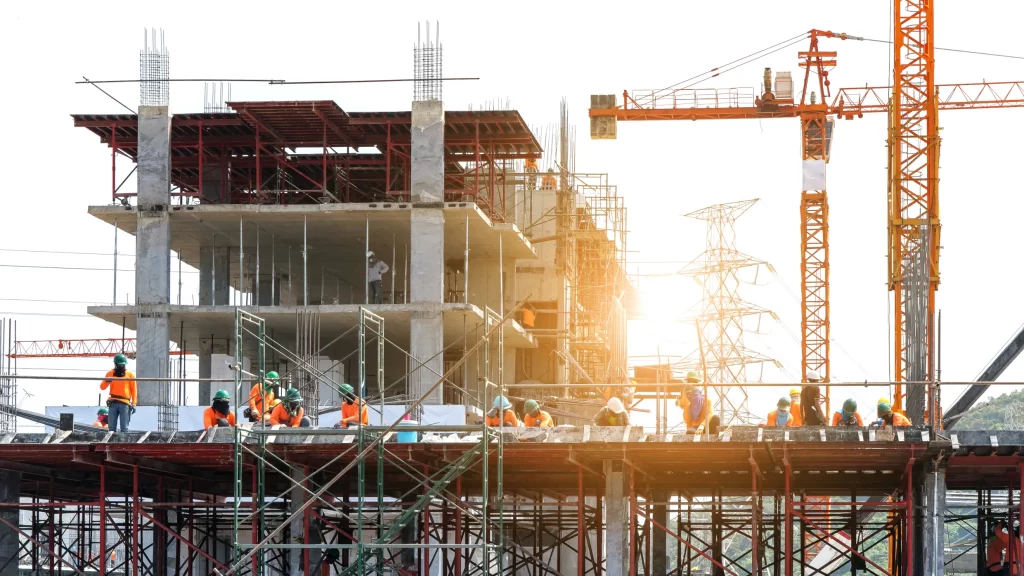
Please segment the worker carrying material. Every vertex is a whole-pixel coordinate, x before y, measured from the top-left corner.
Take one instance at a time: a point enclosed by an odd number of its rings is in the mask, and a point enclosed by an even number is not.
[[[824,426],[828,424],[824,411],[821,405],[822,399],[820,389],[817,383],[821,381],[819,374],[813,370],[808,370],[806,374],[807,384],[803,386],[800,394],[801,398],[800,405],[801,421],[801,425],[806,426]]]
[[[1009,541],[1009,536],[1004,522],[1000,521],[995,524],[992,532],[989,537],[986,549],[986,573],[990,576],[1008,576],[1009,572],[1009,563],[1003,561]]]
[[[386,263],[377,259],[373,250],[366,253],[367,259],[367,278],[369,289],[368,298],[368,302],[372,304],[383,304],[382,279],[382,275],[387,273],[390,269]]]
[[[97,411],[97,420],[91,425],[97,428],[108,429],[108,418],[109,412],[108,408],[104,407],[100,407]]]
[[[235,414],[231,411],[230,404],[230,394],[225,390],[218,390],[214,396],[210,407],[204,411],[204,428],[236,426]]]
[[[720,418],[713,413],[709,414],[712,409],[709,402],[705,398],[701,389],[693,384],[684,388],[683,392],[675,403],[683,411],[683,419],[688,431],[696,431],[707,423],[707,433],[717,435],[720,424]],[[691,371],[687,376],[687,383],[699,383],[699,375]]]
[[[553,421],[551,415],[547,412],[540,409],[540,405],[536,400],[530,399],[525,402],[525,412],[523,422],[526,427],[553,427]]]
[[[607,401],[606,406],[601,409],[594,417],[593,422],[594,426],[628,426],[630,425],[628,412],[620,399],[616,397],[612,397]]]
[[[341,419],[335,426],[335,428],[349,428],[350,426],[369,425],[368,409],[365,403],[362,399],[356,397],[355,392],[352,386],[346,383],[342,383],[337,387],[342,400],[341,405]]]
[[[120,353],[114,356],[114,369],[107,372],[106,379],[100,385],[101,390],[111,389],[106,403],[109,410],[110,429],[114,431],[127,432],[131,414],[135,414],[137,401],[137,388],[134,374],[127,370],[127,357]],[[113,380],[109,378],[127,378],[127,380]]]
[[[248,408],[243,412],[250,422],[257,422],[262,420],[271,413],[275,404],[275,395],[273,390],[278,385],[279,377],[277,371],[269,371],[262,382],[257,382],[250,390],[248,401]]]
[[[311,427],[311,419],[304,415],[304,411],[301,405],[303,399],[299,391],[294,388],[289,388],[286,393],[283,402],[277,405],[273,410],[270,416],[269,421],[270,425],[281,425],[289,427]]]
[[[795,427],[800,425],[796,421],[795,415],[791,410],[791,400],[787,397],[781,397],[777,403],[777,408],[769,412],[767,419],[767,426],[772,427]]]
[[[512,409],[512,405],[505,396],[499,396],[494,399],[492,409],[486,415],[485,419],[486,425],[495,427],[502,426],[507,426],[518,427],[520,423],[518,418]]]
[[[887,398],[880,398],[877,405],[877,415],[878,419],[875,423],[880,426],[907,427],[913,426],[911,420],[904,415],[893,411],[890,403]]]
[[[861,416],[857,411],[857,402],[851,398],[844,401],[842,409],[834,414],[832,421],[832,426],[863,427],[863,422]]]

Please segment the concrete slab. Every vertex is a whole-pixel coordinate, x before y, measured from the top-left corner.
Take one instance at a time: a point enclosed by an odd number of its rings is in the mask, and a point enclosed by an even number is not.
[[[443,318],[444,341],[448,344],[461,339],[466,331],[471,331],[483,325],[483,312],[472,304],[423,304],[392,304],[370,305],[365,308],[384,317],[386,336],[400,346],[408,346],[411,314],[427,310],[440,310]],[[196,343],[201,338],[233,338],[235,307],[224,305],[209,306],[165,305],[158,308],[169,315],[170,324],[177,327],[184,321],[184,339]],[[358,323],[360,305],[312,305],[308,309],[321,315],[321,342],[326,343]],[[265,319],[268,332],[273,331],[276,339],[286,341],[295,330],[295,315],[302,307],[290,306],[258,307],[252,306],[240,308]],[[124,322],[125,329],[136,330],[137,307],[133,306],[91,306],[86,309],[90,314],[119,326]],[[511,348],[532,348],[537,346],[536,341],[518,322],[509,319],[504,327],[505,345]],[[178,329],[170,331],[172,340],[180,338]]]

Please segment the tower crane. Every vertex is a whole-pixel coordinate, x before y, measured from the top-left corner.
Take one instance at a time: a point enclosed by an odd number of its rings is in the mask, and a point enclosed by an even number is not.
[[[800,204],[801,223],[802,375],[805,382],[808,370],[816,370],[826,384],[830,379],[829,212],[825,174],[835,119],[853,120],[867,113],[890,113],[889,148],[889,289],[895,292],[895,375],[897,381],[931,381],[931,335],[935,290],[938,284],[938,110],[953,110],[1024,107],[1024,82],[992,82],[934,85],[933,3],[923,0],[895,1],[894,86],[842,88],[832,93],[829,72],[836,66],[837,52],[820,49],[821,39],[865,40],[858,36],[815,29],[796,38],[808,38],[809,48],[798,53],[799,66],[803,69],[802,90],[796,100],[789,72],[773,75],[769,67],[764,70],[762,89],[672,87],[656,90],[623,90],[621,104],[614,95],[592,95],[589,113],[592,139],[617,139],[618,121],[689,120],[722,120],[796,118],[800,123],[803,181]],[[904,389],[897,385],[893,409],[906,410]],[[922,390],[920,411],[910,411],[921,420],[924,395]],[[708,78],[722,74],[718,68],[710,70]],[[907,280],[912,271],[917,273],[913,282]]]

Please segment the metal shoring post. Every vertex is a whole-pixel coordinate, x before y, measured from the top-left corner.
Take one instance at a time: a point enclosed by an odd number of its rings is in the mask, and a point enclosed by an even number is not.
[[[455,517],[454,538],[456,544],[462,544],[463,535],[462,514],[462,484],[461,486],[462,475],[456,476],[455,498],[456,502],[455,511]],[[470,552],[467,550],[456,549],[454,552],[454,575],[458,576],[462,576],[462,566],[463,556]]]
[[[259,452],[259,460],[255,463],[257,470],[257,499],[260,505],[258,511],[258,522],[260,533],[259,535],[262,539],[262,533],[266,524],[265,512],[266,508],[264,504],[265,500],[266,470],[265,465],[267,435],[259,434],[258,446]],[[266,361],[265,348],[266,339],[265,332],[265,319],[258,318],[257,366],[260,382],[264,380],[266,372],[265,359]],[[255,555],[258,572],[256,576],[262,576],[266,570],[265,552],[261,551]],[[264,426],[265,422],[261,419]]]
[[[584,551],[586,540],[585,513],[585,502],[583,476],[583,469],[581,465],[577,465],[577,576],[584,576],[585,572],[584,567]]]
[[[216,305],[216,236],[215,232],[212,236],[211,261],[211,274],[210,295],[211,293],[210,301],[211,305]],[[230,282],[228,282],[228,288],[230,291]],[[225,302],[226,305],[229,302]]]
[[[791,469],[787,456],[784,461],[784,472],[785,476],[784,480],[785,492],[784,496],[785,502],[785,518],[784,523],[785,535],[784,568],[786,576],[793,576],[792,551],[793,536],[792,531],[792,503],[791,480]]]
[[[232,426],[233,436],[233,516],[232,541],[233,547],[232,564],[236,563],[240,552],[240,545],[238,537],[239,531],[239,519],[241,518],[242,484],[243,467],[241,449],[241,426]],[[242,331],[241,327],[242,317],[241,310],[235,309],[235,332],[234,336],[235,344],[235,392],[234,396],[235,414],[239,414],[239,399],[242,389]],[[256,534],[253,534],[253,541],[256,542]]]
[[[290,258],[291,251],[291,247],[289,244],[288,249],[288,268],[287,266],[288,274],[288,284],[289,298],[294,302],[296,301],[293,289],[292,275],[291,268],[291,256]]]
[[[271,250],[272,248],[271,263],[271,282],[270,305],[275,306],[275,294],[276,272],[276,247],[275,236],[272,234],[272,243]]]
[[[181,303],[182,283],[182,269],[181,271],[182,263],[181,253],[179,249],[178,254],[178,258],[179,262],[178,269],[178,288],[177,303],[180,307]]]
[[[308,307],[308,293],[307,260],[307,253],[308,249],[307,240],[307,216],[304,214],[303,225],[303,244],[302,248],[303,266],[303,306]]]
[[[503,249],[503,235],[499,231],[499,310],[498,321],[500,325],[497,331],[497,337],[498,391],[499,395],[504,396],[506,392],[504,385],[504,314]],[[498,571],[500,575],[504,570],[504,549],[503,486],[503,456],[504,434],[500,433],[498,438],[497,471],[497,490],[496,494],[498,513],[498,541],[501,546],[498,558]],[[505,417],[499,415],[499,432],[501,432]]]
[[[359,459],[357,473],[357,573],[361,575],[367,574],[363,552],[363,529],[365,514],[365,455]],[[365,343],[366,333],[365,326],[366,310],[361,307],[358,331],[358,384],[360,392],[365,389],[366,371],[366,358]],[[357,437],[359,455],[363,452],[365,441],[365,432],[363,426],[359,426]],[[380,496],[378,492],[378,517],[380,514]]]
[[[116,305],[117,283],[118,243],[118,232],[119,230],[116,216],[114,219],[114,226],[115,230],[114,239],[113,278],[113,294],[112,305]]]
[[[482,420],[481,451],[483,455],[481,466],[481,479],[482,485],[481,508],[482,565],[485,572],[489,569],[490,562],[489,537],[489,516],[488,512],[489,496],[489,429],[486,416]],[[484,344],[481,348],[483,356],[483,378],[478,380],[483,389],[480,394],[483,404],[483,411],[488,406],[489,386],[490,330],[493,320],[490,308],[485,306],[485,322],[486,328],[482,336]],[[501,422],[501,415],[499,415],[499,425]]]
[[[256,257],[255,280],[254,282],[255,286],[255,300],[254,305],[258,307],[260,304],[260,230],[258,224],[256,227]]]
[[[464,303],[468,304],[469,285],[468,281],[469,263],[469,214],[467,211],[465,221],[465,240],[463,269],[464,277]]]
[[[98,495],[99,497],[99,551],[98,560],[99,564],[98,571],[99,576],[106,576],[106,522],[105,518],[106,514],[106,465],[100,464],[100,482]]]
[[[384,424],[384,408],[385,404],[383,380],[384,344],[384,318],[376,315],[370,315],[375,320],[377,348],[377,384],[380,396],[380,405],[381,423]],[[378,526],[383,528],[384,518],[384,503],[383,499],[384,485],[384,469],[385,453],[384,442],[380,441],[377,446],[377,488]],[[384,564],[384,551],[381,547],[376,552],[376,561],[379,571]],[[365,383],[363,388],[360,392],[361,396],[365,398]]]
[[[239,293],[238,304],[242,306],[246,306],[245,293],[245,280],[244,276],[245,271],[243,233],[243,220],[240,216],[239,221]],[[241,367],[241,363],[237,366]]]
[[[391,276],[391,288],[390,303],[393,304],[395,303],[395,273],[392,269]],[[397,235],[393,234],[392,250],[392,254],[391,265],[395,267],[396,251],[396,236]]]
[[[365,230],[364,245],[365,243],[363,272],[364,274],[364,304],[369,304],[369,277],[368,273],[369,261],[369,219],[367,214],[365,221]]]
[[[628,537],[627,544],[629,547],[629,576],[637,576],[637,560],[636,556],[637,548],[637,529],[636,525],[637,517],[637,503],[635,487],[635,471],[631,464],[629,467],[629,502]]]
[[[132,543],[131,560],[132,558],[132,572],[133,576],[138,576],[139,560],[139,522],[140,518],[139,511],[139,495],[138,491],[139,485],[138,470],[138,466],[132,466],[133,480],[133,499],[131,515]]]
[[[404,303],[408,303],[408,269],[409,265],[408,250],[408,243],[405,246],[405,259],[404,266],[403,295]]]

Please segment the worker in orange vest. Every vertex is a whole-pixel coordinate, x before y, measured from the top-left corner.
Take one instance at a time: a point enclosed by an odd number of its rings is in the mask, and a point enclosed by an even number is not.
[[[289,388],[286,393],[283,403],[278,404],[274,409],[270,416],[269,421],[269,425],[283,425],[289,427],[311,427],[311,419],[304,415],[304,411],[301,405],[303,400],[299,391],[293,388]]]
[[[841,410],[834,413],[832,421],[832,426],[863,427],[863,422],[861,416],[857,411],[857,403],[853,398],[845,400]]]
[[[986,551],[986,574],[989,576],[1004,576],[1009,574],[1009,567],[1008,562],[1003,562],[1003,556],[1007,551],[1007,547],[1009,540],[1009,536],[1004,522],[999,521],[995,526],[993,531],[988,540]]]
[[[791,400],[787,397],[782,397],[778,400],[776,410],[770,411],[767,417],[767,426],[772,427],[793,427],[797,426],[795,415],[791,410]]]
[[[485,421],[487,426],[507,426],[518,427],[520,423],[518,418],[512,409],[512,405],[505,396],[499,396],[495,398],[492,409],[486,415]]]
[[[710,402],[704,396],[697,384],[701,383],[701,376],[695,371],[689,371],[686,376],[687,385],[683,392],[677,400],[676,405],[682,409],[684,422],[688,430],[695,431],[707,422],[708,428],[706,432],[712,435],[717,434],[720,423],[720,418],[711,412]]]
[[[341,407],[341,421],[334,427],[341,428],[347,428],[352,425],[369,425],[368,409],[365,403],[362,399],[356,398],[354,390],[352,386],[346,383],[339,384],[338,389],[342,399]]]
[[[275,396],[273,390],[278,384],[279,376],[276,371],[268,371],[263,382],[257,382],[250,390],[248,401],[248,408],[245,413],[250,422],[257,422],[262,420],[265,416],[269,415],[275,406]]]
[[[893,410],[887,398],[880,398],[877,405],[877,421],[874,423],[879,426],[908,427],[912,427],[912,422],[908,417]]]
[[[541,410],[539,404],[536,400],[530,399],[525,402],[524,408],[525,412],[523,420],[524,426],[529,427],[553,427],[553,421],[551,416],[548,412]]]
[[[137,388],[134,374],[127,370],[127,357],[120,353],[114,356],[114,369],[107,372],[106,377],[100,384],[100,390],[110,389],[107,404],[111,422],[109,427],[113,431],[127,432],[131,414],[135,414],[137,401]],[[112,380],[112,378],[124,378],[127,380]]]
[[[104,429],[108,429],[108,420],[109,410],[105,407],[100,407],[97,412],[97,420],[91,426]]]
[[[212,401],[211,406],[204,411],[204,428],[236,426],[235,415],[230,408],[230,398],[229,393],[225,390],[218,390],[215,395]]]

